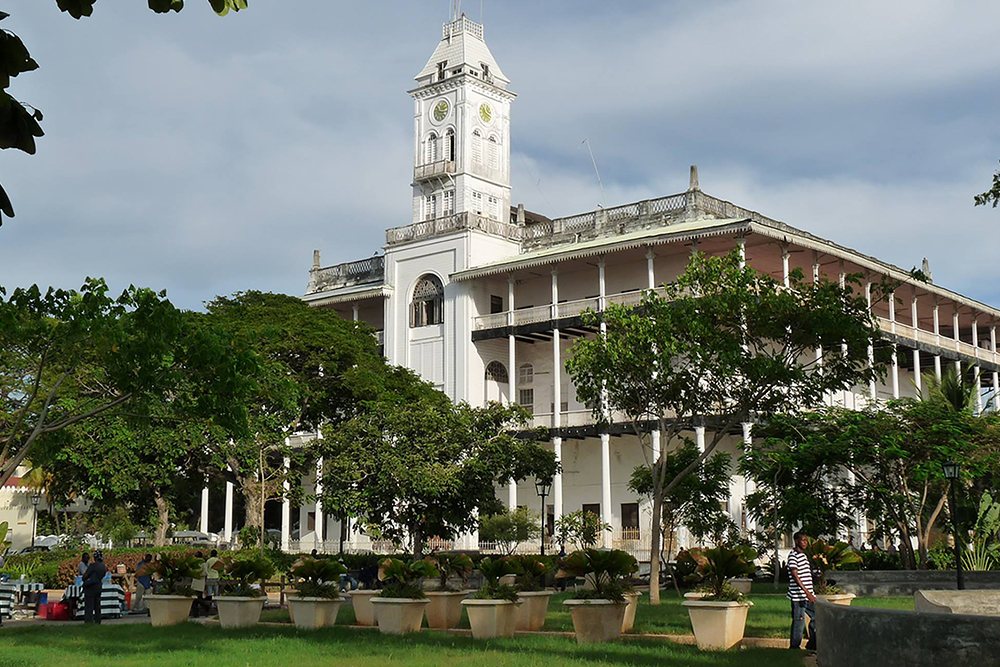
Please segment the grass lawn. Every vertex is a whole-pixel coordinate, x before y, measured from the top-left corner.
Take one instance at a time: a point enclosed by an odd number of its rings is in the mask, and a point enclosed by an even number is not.
[[[426,631],[406,638],[380,636],[376,630],[336,627],[313,632],[300,632],[292,628],[265,627],[243,630],[223,630],[216,626],[185,625],[173,628],[153,628],[147,625],[118,625],[3,628],[0,632],[0,667],[37,667],[59,665],[78,667],[390,667],[484,667],[498,665],[513,667],[612,665],[653,667],[802,667],[801,653],[769,649],[752,649],[719,653],[702,653],[694,647],[649,640],[638,640],[582,647],[569,638],[537,636],[479,642],[467,636]]]
[[[748,615],[745,635],[749,637],[761,637],[782,638],[788,636],[790,623],[790,604],[783,591],[777,593],[772,585],[755,585],[750,597],[754,603]],[[658,634],[692,634],[687,611],[674,591],[662,591],[662,604],[656,607],[648,605],[648,594],[644,593],[637,610],[634,632]],[[550,600],[544,630],[561,631],[573,631],[569,611],[561,604],[570,594],[556,594]],[[854,599],[853,605],[913,610],[913,597],[879,598],[859,598]],[[353,609],[348,605],[343,605],[339,612],[337,624],[352,625],[355,621]],[[288,611],[264,611],[261,621],[289,622]],[[469,628],[468,620],[464,611],[459,628]],[[1,661],[0,667],[5,667]]]

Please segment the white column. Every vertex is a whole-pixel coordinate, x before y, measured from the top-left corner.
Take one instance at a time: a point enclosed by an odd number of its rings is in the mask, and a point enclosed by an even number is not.
[[[993,389],[993,403],[994,410],[1000,412],[1000,373],[993,371],[992,373]],[[990,329],[991,349],[995,356],[997,352],[997,343],[996,328],[995,324],[991,324]]]
[[[752,446],[752,423],[748,422],[742,424],[743,438],[747,451]],[[743,506],[745,512],[746,502],[746,498],[755,491],[755,485],[751,478],[744,476],[744,499]],[[756,530],[755,522],[747,512],[746,517],[746,527],[748,531]]]
[[[601,452],[601,510],[602,520],[607,523],[617,526],[618,522],[613,521],[611,485],[611,474],[610,435],[606,432],[600,434]],[[610,546],[610,540],[614,535],[609,535],[605,532],[603,541],[606,546]]]
[[[561,424],[561,360],[560,337],[558,328],[553,328],[553,405],[552,426],[557,434]],[[555,476],[553,482],[553,493],[554,517],[557,522],[561,518],[563,511],[563,498],[562,475],[560,471]],[[552,299],[551,307],[552,311],[551,315],[554,323],[557,317],[558,305],[558,272],[554,268],[551,273],[552,277],[551,289]],[[561,462],[562,437],[556,434],[553,438],[553,447],[557,462]]]
[[[900,398],[899,385],[899,370],[896,343],[892,342],[891,369],[891,377],[893,398]],[[889,300],[888,304],[889,308],[890,332],[896,334],[895,303],[895,296],[894,291],[889,294]]]
[[[737,246],[739,257],[739,265],[740,269],[745,268],[746,264],[745,237],[741,235],[737,237]]]
[[[820,269],[819,258],[819,254],[817,251],[813,251],[813,262],[812,269],[813,283],[814,285],[819,282],[819,273]],[[817,346],[815,349],[815,356],[818,370],[821,375],[823,374],[823,350],[822,346]],[[828,394],[824,396],[824,403],[831,404],[831,396]]]
[[[959,329],[959,322],[958,303],[954,304],[953,319],[953,332],[954,344],[956,352],[959,352],[960,347],[959,344],[960,340]],[[961,376],[961,360],[955,360],[954,363],[956,374],[960,379]]]
[[[974,366],[974,376],[975,396],[976,414],[981,414],[983,410],[983,406],[981,386],[981,373],[980,364],[977,362]],[[972,325],[972,342],[978,360],[978,316],[973,312]]]
[[[204,533],[208,533],[209,523],[209,513],[208,509],[209,503],[209,488],[207,485],[207,478],[206,481],[206,485],[203,487],[201,495],[200,516],[200,531]]]
[[[706,445],[705,437],[706,429],[704,425],[699,425],[694,427],[696,443],[699,452],[704,452]]]
[[[934,299],[933,312],[933,331],[936,343],[939,347],[941,345],[940,336],[939,303],[936,296]],[[934,370],[936,378],[940,381],[941,377],[941,358],[939,354],[934,354]]]
[[[658,429],[651,432],[651,439],[652,457],[654,464],[660,458],[662,449],[661,440],[661,433]]]
[[[782,246],[782,277],[784,288],[790,288],[790,273],[789,264],[790,254],[788,248],[788,244],[784,243]]]
[[[325,516],[321,496],[323,490],[322,479],[324,459],[320,457],[317,462],[316,471],[315,494],[317,498],[315,505],[314,534],[317,551],[324,552],[325,522]]]
[[[918,396],[922,390],[922,385],[920,359],[920,353],[915,341],[915,346],[913,352],[913,369],[914,383]],[[918,302],[916,294],[916,288],[914,285],[911,303],[911,320],[914,331],[914,339],[918,341],[918,336],[917,331],[919,330],[918,313]]]
[[[283,551],[288,551],[290,547],[290,514],[291,508],[289,495],[290,485],[287,477],[290,469],[290,458],[286,456],[283,460],[283,472],[284,480],[283,482],[284,496],[282,504],[281,523],[281,547]],[[286,437],[286,447],[289,441]]]
[[[646,253],[647,265],[648,288],[651,290],[655,289],[654,259],[655,255],[652,249],[648,248]]]
[[[661,433],[659,429],[653,429],[651,432],[651,437],[652,459],[653,463],[657,462],[661,453]],[[648,268],[648,288],[652,291],[655,287],[653,265],[653,253],[651,249],[647,252]]]
[[[233,522],[234,500],[234,482],[226,480],[225,508],[224,531],[224,541],[231,544],[233,539]]]
[[[353,321],[357,322],[359,319],[359,305],[356,301],[352,306],[353,314]]]
[[[518,402],[517,384],[518,374],[516,363],[516,340],[513,334],[515,297],[515,282],[513,278],[508,278],[508,304],[507,325],[511,327],[508,339],[509,397],[509,402],[513,404]],[[511,479],[508,486],[508,508],[512,511],[517,508],[517,482]]]
[[[871,284],[870,280],[865,283],[865,294],[869,311],[871,311],[872,300],[871,289]],[[875,401],[877,397],[876,381],[872,379],[869,384],[869,394],[871,401]],[[867,350],[869,367],[874,368],[874,348],[870,341]]]

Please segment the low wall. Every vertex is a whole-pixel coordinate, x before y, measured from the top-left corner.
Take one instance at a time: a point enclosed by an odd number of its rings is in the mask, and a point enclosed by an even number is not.
[[[1000,644],[1000,617],[906,611],[865,607],[841,606],[819,601],[817,605],[818,642],[817,663],[819,667],[864,667],[902,665],[909,667],[941,667],[945,665],[997,665],[997,648]]]
[[[1000,590],[921,590],[914,593],[914,610],[920,612],[952,613],[995,616],[1000,616]]]
[[[947,590],[956,588],[956,575],[954,570],[878,570],[874,571],[838,571],[829,573],[828,577],[847,592],[862,596],[910,596],[919,590]],[[966,589],[1000,589],[1000,571],[989,571],[985,572],[964,572]]]

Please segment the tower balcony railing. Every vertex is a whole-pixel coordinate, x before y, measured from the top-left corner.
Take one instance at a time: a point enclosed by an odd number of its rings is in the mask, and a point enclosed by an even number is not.
[[[515,241],[520,240],[522,228],[506,222],[502,222],[474,212],[461,212],[387,230],[386,235],[387,245],[395,245],[448,234],[467,229],[480,231],[495,236]]]
[[[927,344],[947,349],[952,349],[957,353],[985,361],[1000,364],[1000,354],[994,352],[990,349],[982,346],[986,344],[986,340],[980,341],[980,346],[975,346],[970,343],[917,328],[880,316],[876,318],[882,331]]]
[[[369,258],[326,267],[315,266],[311,269],[309,284],[307,290],[309,294],[325,290],[356,285],[381,282],[384,278],[384,256],[377,255]]]
[[[417,183],[438,178],[456,173],[456,162],[449,160],[441,160],[430,163],[416,166],[414,169],[414,174],[413,181]]]
[[[478,317],[475,320],[474,330],[484,330],[502,327],[510,324],[517,326],[558,319],[576,317],[588,310],[600,313],[601,309],[599,297],[587,297],[587,298],[557,303],[556,312],[557,317],[553,319],[552,304],[516,309],[512,314],[507,311]],[[605,296],[606,303],[624,306],[636,306],[640,304],[647,290],[639,289]],[[652,290],[661,295],[665,294],[665,289],[661,287]]]

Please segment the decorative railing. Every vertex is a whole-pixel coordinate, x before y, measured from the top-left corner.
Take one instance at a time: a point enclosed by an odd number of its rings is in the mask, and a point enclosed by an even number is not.
[[[503,238],[518,241],[522,238],[522,228],[512,224],[491,219],[485,216],[469,212],[463,212],[433,219],[387,230],[386,235],[386,241],[388,245],[401,244],[450,233],[465,229],[473,229]]]
[[[898,321],[894,322],[885,317],[877,317],[878,324],[882,331],[940,347],[954,350],[959,353],[979,359],[996,363],[1000,363],[1000,355],[985,347],[986,341],[981,341],[981,346],[975,346],[969,343],[949,337],[943,336],[904,324]]]
[[[457,20],[443,24],[443,38],[447,39],[452,36],[457,35],[463,32],[467,32],[483,40],[484,33],[482,25],[463,16]]]
[[[378,255],[366,259],[348,262],[329,267],[321,268],[315,267],[310,271],[309,294],[338,287],[350,286],[360,284],[381,282],[384,278],[384,256]]]
[[[455,173],[456,169],[456,162],[449,160],[442,160],[423,165],[419,165],[414,168],[414,183]]]
[[[589,309],[598,313],[601,309],[599,296],[558,303],[556,309],[556,319],[579,316]],[[513,325],[517,326],[539,322],[553,320],[551,303],[517,310],[513,312]],[[474,330],[483,330],[508,326],[508,311],[476,317],[474,325]],[[640,304],[647,290],[637,290],[605,296],[606,302],[625,306],[635,306]],[[654,291],[662,295],[666,292],[663,287],[658,287]]]

